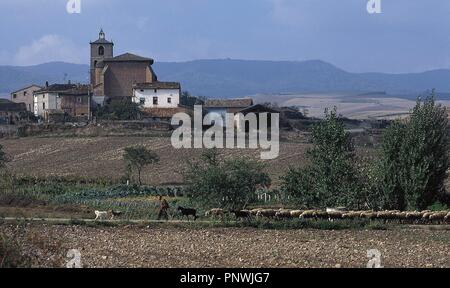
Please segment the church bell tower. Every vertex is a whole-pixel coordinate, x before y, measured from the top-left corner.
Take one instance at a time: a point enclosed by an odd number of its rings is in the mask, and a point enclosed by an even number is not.
[[[91,85],[95,86],[97,84],[95,72],[96,67],[101,63],[104,59],[113,58],[113,46],[114,46],[113,42],[106,40],[106,36],[102,28],[101,29],[98,40],[90,43],[91,48],[90,67],[90,73]]]

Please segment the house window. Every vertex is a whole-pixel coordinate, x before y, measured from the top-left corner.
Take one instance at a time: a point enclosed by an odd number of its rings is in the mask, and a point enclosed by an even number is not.
[[[167,98],[167,101],[169,104],[172,103],[172,99],[170,98],[171,97]]]
[[[154,89],[154,93],[157,93],[157,89]]]
[[[77,98],[78,103],[81,103],[82,102],[82,98],[80,97]]]
[[[17,98],[17,94],[13,94],[13,97],[14,99]]]
[[[27,95],[27,91],[24,91],[23,94],[25,97]]]
[[[45,103],[43,103],[43,110],[47,109],[45,107]]]
[[[153,105],[158,105],[158,97],[153,97]]]
[[[143,105],[145,104],[145,98],[140,98],[140,104]]]
[[[100,46],[98,50],[98,54],[101,56],[105,55],[104,54],[104,47],[102,46]]]

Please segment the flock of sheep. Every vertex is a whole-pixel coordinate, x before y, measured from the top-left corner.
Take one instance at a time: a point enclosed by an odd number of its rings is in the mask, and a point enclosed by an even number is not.
[[[234,214],[237,219],[249,219],[254,217],[258,218],[283,219],[293,219],[297,218],[304,219],[320,219],[332,221],[343,219],[361,219],[380,220],[386,222],[412,223],[435,224],[441,224],[450,223],[450,211],[443,211],[435,212],[427,210],[423,211],[404,212],[395,210],[391,211],[344,211],[339,209],[313,210],[267,209],[261,208],[250,210],[227,211],[227,210],[215,208],[210,210],[205,213],[205,217],[218,218],[223,219],[228,214]]]

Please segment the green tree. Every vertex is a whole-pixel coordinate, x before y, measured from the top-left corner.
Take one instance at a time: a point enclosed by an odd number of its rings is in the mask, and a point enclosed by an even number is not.
[[[379,185],[383,191],[385,207],[403,210],[407,208],[414,209],[425,209],[439,199],[445,192],[444,183],[449,162],[448,157],[448,124],[446,108],[435,103],[435,96],[434,91],[423,100],[418,99],[409,120],[404,123],[395,122],[386,131],[383,138],[379,168]]]
[[[446,108],[435,103],[435,96],[434,91],[423,100],[425,101],[418,100],[407,126],[407,131],[405,136],[404,149],[403,153],[404,157],[405,177],[404,182],[407,200],[409,205],[418,209],[424,209],[431,205],[445,192],[444,183],[449,162],[448,157],[448,118]]]
[[[310,163],[306,168],[292,168],[288,172],[282,179],[282,188],[306,207],[315,207],[320,208],[341,206],[345,206],[351,208],[360,208],[366,205],[365,200],[360,194],[361,188],[355,156],[354,148],[350,136],[345,130],[344,124],[339,118],[335,109],[331,111],[325,110],[325,120],[313,128],[312,136],[313,148],[308,151],[307,156]]]
[[[404,142],[407,131],[407,126],[403,123],[399,121],[395,121],[387,128],[383,134],[380,153],[378,163],[376,169],[376,177],[375,181],[380,195],[380,206],[385,209],[404,210],[407,208],[407,203],[405,191],[402,181],[405,172],[404,165]]]
[[[199,161],[190,162],[184,174],[185,181],[187,185],[186,191],[193,201],[205,207],[217,207],[229,209],[242,209],[251,201],[255,198],[257,188],[270,185],[270,179],[267,173],[263,172],[264,167],[261,163],[245,158],[228,159],[220,160],[217,150],[212,149],[204,153]]]
[[[132,172],[136,169],[138,176],[138,181],[139,185],[142,185],[141,179],[141,175],[142,169],[146,166],[159,162],[159,156],[153,151],[142,146],[138,146],[136,147],[129,147],[125,148],[125,152],[123,158],[125,160],[127,171]]]

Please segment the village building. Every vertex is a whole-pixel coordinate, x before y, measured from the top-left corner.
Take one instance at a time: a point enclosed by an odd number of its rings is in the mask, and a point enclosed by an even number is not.
[[[8,125],[17,124],[25,118],[26,118],[27,110],[26,104],[21,102],[22,103],[16,103],[5,99],[1,99],[0,102],[0,124],[4,125]]]
[[[27,111],[32,112],[34,111],[34,107],[33,103],[34,99],[33,96],[35,91],[42,89],[42,87],[34,84],[13,92],[11,94],[10,100],[15,103],[24,103],[26,107]]]
[[[93,99],[98,105],[103,105],[106,101],[127,98],[131,99],[133,96],[133,85],[137,83],[151,83],[157,81],[157,77],[152,68],[154,61],[155,60],[128,53],[114,57],[114,42],[106,40],[106,34],[101,30],[99,34],[99,39],[90,43],[91,49],[91,59],[90,64],[91,84],[93,88]]]
[[[257,129],[261,129],[260,125],[259,116],[262,113],[267,113],[268,119],[267,125],[269,129],[271,124],[270,119],[270,114],[275,113],[280,113],[276,110],[261,104],[255,104],[251,98],[244,98],[240,99],[215,99],[207,100],[204,106],[208,113],[216,113],[222,116],[223,122],[223,126],[225,126],[225,119],[227,113],[235,115],[234,119],[235,127],[238,131],[249,131],[249,121],[244,121],[246,116],[250,113],[254,113],[256,116],[256,121]]]
[[[39,90],[34,93],[34,116],[41,117],[48,122],[53,114],[57,114],[59,115],[63,114],[73,118],[78,118],[91,119],[91,101],[92,93],[89,85],[71,84],[57,84],[49,85]]]
[[[174,82],[154,82],[152,83],[138,83],[133,86],[133,102],[140,104],[142,108],[177,108],[180,104],[181,87],[180,83]]]
[[[225,119],[226,113],[233,113],[233,114],[237,113],[243,109],[247,108],[253,105],[253,100],[250,98],[243,98],[239,99],[211,99],[206,101],[204,107],[207,111],[211,113],[215,113],[219,114]]]

